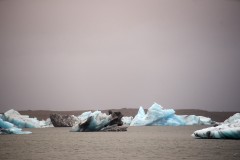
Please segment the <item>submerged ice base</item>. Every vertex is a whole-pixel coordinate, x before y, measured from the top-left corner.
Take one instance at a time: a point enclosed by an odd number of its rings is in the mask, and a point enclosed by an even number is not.
[[[230,117],[221,124],[218,126],[214,127],[210,127],[195,131],[192,135],[192,137],[197,138],[217,139],[240,139],[240,113],[237,113]]]

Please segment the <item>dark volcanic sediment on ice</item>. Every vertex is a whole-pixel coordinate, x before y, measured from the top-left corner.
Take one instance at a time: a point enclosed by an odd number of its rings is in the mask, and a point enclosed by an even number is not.
[[[178,109],[180,110],[175,110],[177,115],[193,115],[209,117],[214,121],[221,122],[238,112],[211,112],[202,110],[192,109]],[[64,115],[73,115],[77,116],[81,114],[86,111],[90,111],[88,110],[70,111],[59,111],[41,110],[26,110],[24,111],[19,111],[19,113],[24,115],[28,115],[31,117],[35,117],[40,120],[42,119],[46,119],[50,117],[50,114],[57,113]],[[133,117],[137,114],[138,110],[139,109],[129,108],[124,108],[120,109],[109,109],[112,110],[114,112],[119,111],[125,116],[133,116]],[[107,113],[108,113],[109,110],[101,110],[102,112]],[[93,109],[92,111],[94,111]],[[145,110],[146,112],[146,109]]]

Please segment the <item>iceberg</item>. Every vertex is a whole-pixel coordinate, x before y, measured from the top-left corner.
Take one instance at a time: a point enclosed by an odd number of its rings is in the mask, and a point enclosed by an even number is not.
[[[80,123],[74,125],[70,131],[77,132],[84,132],[95,131],[99,131],[103,128],[107,126],[111,121],[112,120],[112,116],[101,112],[102,111],[96,111],[92,113],[90,110],[89,112],[85,112],[83,113],[79,116],[78,117],[80,121]]]
[[[195,131],[192,135],[192,137],[196,138],[219,139],[240,139],[240,113],[237,113],[227,119],[221,124],[215,127],[210,127]]]
[[[213,122],[211,119],[211,118],[201,116],[191,115],[176,115],[174,110],[172,109],[162,109],[164,108],[160,105],[156,103],[154,103],[148,110],[146,114],[145,113],[144,109],[141,107],[139,109],[137,114],[132,121],[131,120],[130,126],[174,126],[193,125],[209,125],[213,123]]]
[[[100,111],[90,112],[92,111],[85,112],[78,116],[79,122],[80,123],[77,123],[72,127],[70,131],[77,132],[90,132],[95,131],[110,132],[108,131],[114,132],[127,131],[127,126],[121,126],[123,125],[123,121],[122,120],[123,116],[121,112],[113,112],[110,110],[109,109],[109,114],[103,113]]]
[[[18,112],[12,109],[4,113],[2,117],[4,117],[1,119],[5,119],[4,120],[9,122],[20,128],[42,128],[49,127],[51,126],[47,124],[50,122],[45,123],[47,122],[43,120],[41,121],[37,120],[37,118],[31,118],[27,115],[22,115]]]
[[[29,134],[33,132],[27,131],[22,131],[21,127],[22,128],[40,128],[51,127],[53,126],[50,119],[45,120],[47,121],[42,120],[42,121],[37,120],[37,118],[31,118],[27,115],[22,115],[18,112],[12,109],[2,114],[0,114],[0,134]]]
[[[14,125],[12,123],[5,121],[1,118],[0,119],[0,128],[8,129],[14,127]]]
[[[133,119],[130,124],[130,126],[140,126],[144,124],[144,119],[146,115],[145,114],[144,108],[143,110],[142,106],[140,106],[137,114]]]
[[[33,132],[27,131],[22,131],[22,129],[15,127],[14,124],[11,123],[3,120],[1,116],[0,117],[0,134],[29,134]]]
[[[146,115],[144,110],[141,106],[137,114],[132,121],[130,125],[131,126],[160,126],[158,125],[167,126],[169,125],[174,126],[185,125],[184,119],[182,117],[175,115],[175,111],[172,109],[163,109],[159,104],[155,103],[148,109]]]

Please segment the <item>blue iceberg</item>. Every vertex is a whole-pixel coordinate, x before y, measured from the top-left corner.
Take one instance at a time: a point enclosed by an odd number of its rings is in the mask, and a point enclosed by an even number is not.
[[[26,131],[22,131],[21,127],[22,128],[39,128],[52,127],[51,120],[49,119],[48,118],[45,122],[44,120],[40,121],[35,118],[31,118],[27,115],[22,115],[18,112],[12,109],[2,114],[0,114],[0,133],[3,134],[29,134],[33,132]]]
[[[146,115],[144,110],[141,106],[137,114],[132,121],[130,125],[131,126],[160,126],[158,125],[165,126],[176,126],[185,125],[184,119],[182,117],[175,115],[175,111],[172,109],[163,109],[159,104],[155,103],[148,109]]]
[[[47,120],[47,122],[43,120],[41,121],[37,120],[37,118],[31,118],[27,115],[22,115],[18,112],[12,109],[4,113],[2,117],[3,117],[4,120],[9,122],[20,128],[40,128],[49,127],[51,126]]]
[[[132,121],[131,120],[130,126],[175,126],[194,125],[209,125],[213,123],[213,122],[210,118],[201,116],[189,115],[176,115],[174,110],[172,109],[163,109],[159,104],[155,103],[148,109],[146,115],[144,110],[141,106],[139,109],[137,114]]]
[[[29,134],[33,132],[27,131],[22,131],[22,129],[15,127],[14,124],[11,123],[3,120],[1,116],[0,117],[0,134]]]
[[[8,129],[14,127],[14,125],[12,123],[5,121],[1,118],[0,119],[0,128]]]
[[[240,113],[237,113],[230,117],[221,124],[215,127],[210,127],[195,131],[192,135],[192,137],[196,138],[213,139],[240,139]]]

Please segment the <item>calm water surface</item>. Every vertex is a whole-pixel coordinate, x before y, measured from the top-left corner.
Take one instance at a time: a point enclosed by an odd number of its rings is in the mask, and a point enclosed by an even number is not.
[[[56,128],[34,129],[27,129],[33,132],[33,134],[27,135],[0,135],[0,159],[25,160],[39,159],[48,160],[52,159],[63,160],[67,159],[71,160],[87,160],[91,159],[106,160],[120,159],[122,160],[126,159],[133,160],[160,159],[164,160],[187,159],[199,159],[203,160],[212,159],[224,160],[229,159],[240,159],[240,140],[211,140],[195,139],[190,136],[195,130],[203,128],[204,126],[165,127],[159,127],[129,127],[127,132],[69,132],[69,128]]]

